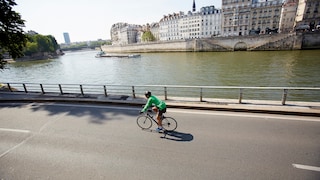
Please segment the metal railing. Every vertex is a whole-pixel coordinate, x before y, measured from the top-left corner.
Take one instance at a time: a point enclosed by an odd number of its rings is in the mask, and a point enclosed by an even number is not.
[[[106,96],[113,95],[126,95],[135,98],[138,96],[143,96],[145,91],[148,90],[153,92],[153,94],[162,95],[166,101],[167,100],[172,97],[180,97],[197,98],[202,103],[206,97],[207,98],[238,99],[238,103],[242,103],[245,96],[246,99],[263,100],[280,100],[282,105],[285,105],[290,91],[291,99],[296,99],[293,97],[301,97],[306,98],[302,101],[313,101],[320,102],[320,87],[246,87],[224,86],[188,86],[166,85],[137,85],[133,86],[127,85],[107,85],[73,84],[48,84],[26,83],[6,83],[7,87],[11,92],[38,93],[44,94],[53,93],[62,95],[69,94],[76,94],[81,96],[92,95],[102,95]]]

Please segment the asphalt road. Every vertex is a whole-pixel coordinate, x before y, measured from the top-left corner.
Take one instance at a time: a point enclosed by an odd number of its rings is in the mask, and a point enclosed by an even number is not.
[[[290,116],[262,114],[238,113],[194,110],[168,109],[167,116],[173,116],[178,122],[178,127],[176,133],[164,134],[139,129],[135,122],[139,109],[132,107],[123,107],[90,105],[58,104],[41,104],[37,103],[27,104],[1,104],[0,106],[0,179],[8,180],[15,179],[247,179],[320,179],[320,119],[316,117]]]

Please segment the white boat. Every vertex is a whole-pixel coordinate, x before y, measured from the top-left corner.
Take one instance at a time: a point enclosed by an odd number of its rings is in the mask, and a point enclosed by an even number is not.
[[[141,55],[139,54],[107,54],[103,51],[99,51],[101,52],[97,53],[95,57],[98,58],[107,57],[111,57],[126,58],[134,58],[141,57]]]

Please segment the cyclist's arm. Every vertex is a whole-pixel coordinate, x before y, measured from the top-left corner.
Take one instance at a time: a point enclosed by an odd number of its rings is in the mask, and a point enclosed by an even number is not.
[[[152,104],[152,98],[149,98],[146,104],[142,110],[141,111],[141,112],[145,112]]]

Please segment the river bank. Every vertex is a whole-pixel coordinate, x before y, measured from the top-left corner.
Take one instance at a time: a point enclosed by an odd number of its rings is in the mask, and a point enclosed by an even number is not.
[[[152,42],[135,44],[121,45],[106,45],[100,47],[104,52],[111,53],[132,53],[155,52],[219,52],[242,51],[258,51],[291,50],[314,49],[320,49],[320,32],[316,32],[300,33],[294,32],[296,33],[282,34],[252,35],[250,36],[222,37],[195,39],[181,40],[161,42]]]
[[[58,51],[53,53],[47,52],[41,52],[35,53],[29,56],[25,56],[15,59],[14,61],[20,62],[21,61],[32,61],[43,60],[54,59],[64,55],[65,53],[63,51],[59,50],[56,50]]]

